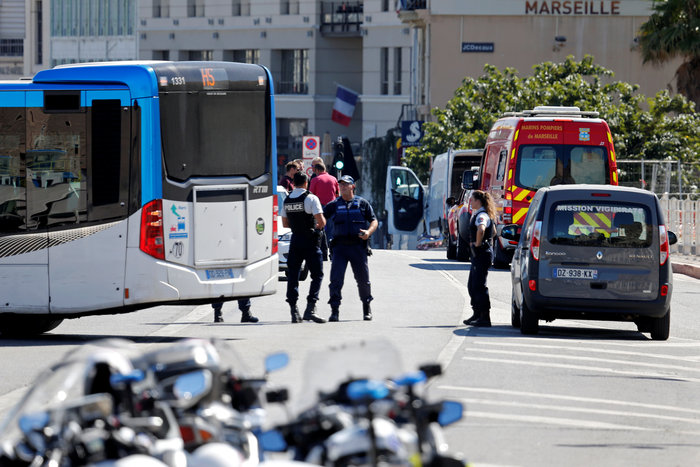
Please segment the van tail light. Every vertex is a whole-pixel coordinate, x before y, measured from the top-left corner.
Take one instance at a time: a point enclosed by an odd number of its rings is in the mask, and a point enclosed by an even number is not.
[[[531,241],[530,248],[531,253],[534,260],[539,261],[540,251],[540,241],[542,221],[536,221],[534,225]]]
[[[278,198],[275,194],[273,197],[272,220],[272,255],[278,253],[278,219],[279,213]]]
[[[667,284],[663,284],[660,289],[660,295],[663,297],[667,296],[668,292],[668,286]]]
[[[530,279],[528,282],[528,286],[531,292],[536,292],[537,286],[536,280],[534,279]]]
[[[513,196],[511,191],[507,191],[505,195],[505,200],[503,204],[503,221],[506,225],[512,222],[512,200]]]
[[[667,232],[665,225],[659,225],[659,238],[660,252],[659,259],[660,265],[664,265],[668,259],[670,251],[670,249]]]
[[[162,199],[157,199],[148,203],[142,208],[140,230],[140,249],[145,253],[157,259],[165,260],[164,248]]]

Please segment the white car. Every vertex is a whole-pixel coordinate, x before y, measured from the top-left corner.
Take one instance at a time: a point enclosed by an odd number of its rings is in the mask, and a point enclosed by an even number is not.
[[[287,268],[287,259],[289,252],[291,237],[291,229],[283,226],[281,212],[284,201],[288,194],[283,186],[277,186],[278,205],[280,214],[277,221],[278,243],[279,269],[284,272]]]

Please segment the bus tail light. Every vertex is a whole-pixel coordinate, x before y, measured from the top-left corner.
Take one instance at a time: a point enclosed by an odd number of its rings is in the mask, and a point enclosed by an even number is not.
[[[163,216],[162,209],[162,199],[156,199],[146,204],[142,209],[140,231],[140,249],[145,253],[157,259],[165,260],[164,249]]]
[[[534,260],[539,261],[540,251],[540,241],[541,229],[542,221],[536,221],[534,225],[531,241],[530,248],[531,253]]]
[[[665,225],[659,225],[659,237],[660,253],[659,257],[660,265],[664,265],[668,259],[670,246],[669,245],[668,237]]]
[[[512,199],[513,197],[512,192],[508,191],[505,194],[505,200],[503,204],[503,221],[506,225],[512,222]]]
[[[275,194],[273,197],[272,226],[272,250],[271,254],[275,254],[278,253],[278,219],[279,213],[278,198]]]

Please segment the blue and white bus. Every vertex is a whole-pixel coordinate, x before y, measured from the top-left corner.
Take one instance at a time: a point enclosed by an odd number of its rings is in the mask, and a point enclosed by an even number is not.
[[[262,66],[227,62],[114,62],[63,66],[37,73],[31,80],[0,81],[0,334],[40,334],[56,327],[63,319],[88,315],[122,313],[159,304],[199,304],[275,293],[278,280],[275,123],[272,80],[269,71]]]

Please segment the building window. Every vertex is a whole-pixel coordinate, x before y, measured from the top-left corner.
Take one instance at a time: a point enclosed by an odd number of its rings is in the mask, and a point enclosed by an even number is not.
[[[278,168],[282,171],[278,173],[284,173],[284,165],[289,161],[303,157],[302,144],[303,140],[303,136],[308,134],[308,121],[305,119],[277,119],[277,138]]]
[[[279,92],[283,94],[308,94],[309,57],[307,49],[295,49],[291,50],[281,50],[281,75],[278,81]]]
[[[202,0],[187,0],[187,17],[204,17],[204,5]]]
[[[128,0],[98,0],[90,1],[52,0],[51,5],[51,26],[52,36],[101,36],[132,35],[135,18],[135,2]]]
[[[389,11],[389,0],[382,0],[382,7],[381,11],[385,12],[388,11]]]
[[[171,15],[169,15],[170,0],[153,0],[153,18],[167,18]]]
[[[188,50],[187,53],[187,60],[192,61],[213,61],[213,50]]]
[[[232,16],[250,16],[250,2],[241,0],[232,0]]]
[[[402,95],[402,48],[398,47],[394,49],[394,89],[393,91],[394,95]]]
[[[36,51],[35,64],[40,65],[43,63],[43,1],[36,1]]]
[[[167,61],[170,60],[170,54],[169,50],[154,50],[152,53],[152,59],[155,60],[163,60]]]
[[[24,39],[0,39],[0,56],[23,56],[23,47]]]
[[[260,63],[260,53],[259,49],[242,49],[236,50],[224,51],[224,60],[242,63],[255,64]]]
[[[389,95],[389,49],[385,47],[380,49],[380,95]]]

